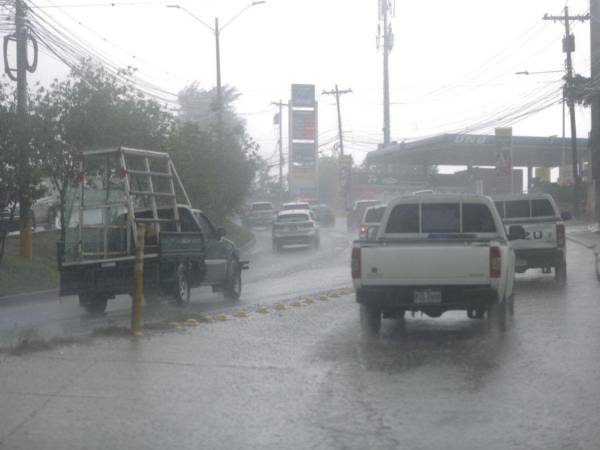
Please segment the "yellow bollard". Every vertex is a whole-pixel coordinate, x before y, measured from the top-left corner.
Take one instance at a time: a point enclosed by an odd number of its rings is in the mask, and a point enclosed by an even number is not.
[[[144,248],[145,228],[144,224],[137,224],[137,239],[135,261],[134,265],[135,287],[132,303],[131,332],[135,336],[142,336],[141,326],[141,322],[143,287],[143,270]]]

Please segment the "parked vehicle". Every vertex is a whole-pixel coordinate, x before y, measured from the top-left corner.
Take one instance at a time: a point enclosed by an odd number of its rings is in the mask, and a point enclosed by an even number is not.
[[[324,226],[333,227],[335,226],[336,219],[334,211],[326,204],[317,204],[311,207],[315,213],[316,218],[320,226]]]
[[[381,204],[381,201],[377,200],[359,200],[354,203],[353,208],[349,212],[347,216],[347,231],[353,231],[357,229],[363,216],[365,211],[368,207],[375,206]]]
[[[121,148],[116,150],[101,150],[82,153],[81,179],[78,186],[68,192],[66,240],[58,244],[58,262],[60,274],[60,295],[78,295],[80,305],[90,313],[101,313],[106,309],[108,299],[120,294],[131,294],[133,290],[136,237],[134,231],[139,223],[146,225],[144,263],[144,296],[148,302],[165,293],[178,304],[187,304],[190,299],[190,288],[205,285],[224,292],[225,298],[238,299],[241,293],[241,271],[248,263],[240,259],[239,252],[233,243],[224,238],[225,230],[216,228],[201,211],[192,209],[187,195],[168,154],[144,150]],[[177,204],[177,192],[181,193],[184,203]],[[101,175],[93,172],[93,167],[103,167]]]
[[[272,228],[272,236],[273,250],[277,252],[281,251],[285,245],[296,245],[311,246],[317,249],[320,245],[319,226],[309,210],[300,210],[285,210],[279,212]]]
[[[382,318],[403,318],[407,311],[419,311],[431,317],[438,317],[448,310],[465,310],[469,318],[483,318],[486,313],[491,323],[503,329],[506,322],[506,315],[513,312],[513,290],[515,255],[509,241],[524,237],[524,228],[519,225],[512,225],[508,236],[491,199],[485,196],[448,194],[449,195],[427,194],[401,197],[390,202],[384,214],[375,240],[356,240],[352,246],[351,271],[357,301],[360,306],[361,326],[366,333],[373,334],[379,331]]]
[[[250,207],[245,217],[245,224],[250,227],[255,226],[271,226],[272,223],[276,215],[276,210],[271,202],[253,202]]]
[[[386,209],[388,205],[381,205],[377,206],[368,207],[365,211],[358,229],[359,239],[373,239],[377,234],[381,220]]]
[[[552,197],[548,194],[505,195],[493,197],[495,205],[503,221],[506,226],[520,225],[526,230],[524,239],[514,241],[512,244],[516,254],[516,273],[522,273],[531,268],[541,268],[544,273],[550,273],[553,268],[557,284],[565,284],[567,276],[565,221],[571,219],[571,214],[567,212],[561,214]]]

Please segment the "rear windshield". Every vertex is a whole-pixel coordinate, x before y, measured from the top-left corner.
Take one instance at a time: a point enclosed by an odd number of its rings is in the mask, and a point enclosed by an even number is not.
[[[294,204],[284,204],[283,207],[284,210],[303,209],[308,209],[310,208],[308,204],[302,203],[296,203]]]
[[[512,201],[505,201],[505,218],[513,218],[530,217],[530,204],[529,200],[516,200]]]
[[[372,208],[367,210],[365,216],[364,222],[369,223],[378,223],[380,222],[382,218],[386,208],[384,207],[380,207],[382,208]]]
[[[252,209],[253,211],[257,211],[272,210],[273,208],[272,204],[268,203],[254,203],[256,204],[252,204]]]
[[[419,233],[419,204],[401,204],[394,207],[390,214],[386,229],[386,233]]]
[[[531,211],[532,217],[550,217],[555,216],[555,212],[553,207],[551,203],[548,199],[538,199],[531,201]]]
[[[554,208],[550,200],[546,199],[525,199],[523,200],[515,200],[499,201],[495,202],[496,207],[501,217],[509,219],[537,217],[552,217],[556,216]]]
[[[461,223],[461,203],[423,203],[421,207],[421,211],[419,215],[419,204],[403,204],[395,206],[390,214],[385,233],[496,233],[496,228],[492,213],[486,204],[468,203],[462,204],[462,227]]]
[[[421,219],[422,223],[421,225],[423,233],[436,233],[440,232],[453,233],[460,233],[460,205],[451,203],[441,203],[439,204],[423,204],[422,206]]]
[[[280,223],[301,222],[308,221],[309,219],[307,215],[305,214],[285,214],[287,215],[280,216],[277,218],[277,222]]]

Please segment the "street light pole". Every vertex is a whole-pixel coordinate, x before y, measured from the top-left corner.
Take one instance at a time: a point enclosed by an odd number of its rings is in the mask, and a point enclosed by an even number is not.
[[[220,47],[220,35],[223,30],[250,7],[266,3],[266,0],[261,0],[259,1],[254,1],[243,8],[221,27],[219,25],[219,21],[218,17],[215,17],[214,22],[214,27],[212,27],[207,23],[185,8],[178,4],[165,5],[166,7],[180,9],[209,29],[214,35],[215,39],[216,61],[216,70],[217,120],[217,127],[219,146],[222,150],[223,124],[223,96],[221,80]]]

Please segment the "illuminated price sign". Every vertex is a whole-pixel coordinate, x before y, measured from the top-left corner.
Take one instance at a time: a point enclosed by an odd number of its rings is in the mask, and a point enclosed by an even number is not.
[[[315,140],[315,111],[294,110],[292,113],[292,122],[293,126],[292,135],[292,140]]]

